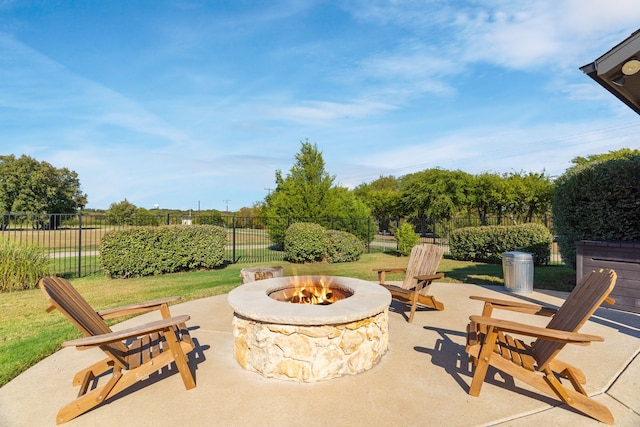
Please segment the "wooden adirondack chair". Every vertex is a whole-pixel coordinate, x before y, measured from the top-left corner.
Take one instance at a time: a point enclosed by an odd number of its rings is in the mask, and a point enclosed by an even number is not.
[[[469,391],[469,395],[478,396],[489,366],[493,367],[524,382],[549,395],[558,399],[579,411],[604,423],[613,424],[613,416],[606,407],[590,398],[582,387],[586,382],[586,377],[580,369],[555,359],[566,344],[576,344],[587,345],[593,341],[604,341],[603,337],[578,333],[580,328],[604,301],[615,302],[607,296],[613,290],[617,277],[614,270],[603,269],[584,276],[559,309],[555,310],[537,305],[478,297],[470,297],[485,302],[482,316],[471,316],[467,331],[467,343],[466,350],[475,366],[475,371]],[[539,327],[491,317],[493,309],[502,309],[525,313],[552,317],[546,328]],[[536,338],[530,345],[505,333],[512,333]],[[559,379],[560,377],[568,379],[574,389],[566,388]]]
[[[427,294],[428,288],[432,281],[444,277],[444,273],[437,273],[436,271],[443,256],[444,247],[428,244],[414,246],[411,252],[408,263],[407,268],[391,268],[373,269],[378,273],[379,283],[390,291],[393,299],[407,304],[411,307],[408,322],[412,323],[418,303],[437,310],[444,310],[444,305],[434,297]],[[387,273],[391,274],[396,273],[405,273],[404,279],[401,286],[390,285],[385,283]]]
[[[86,337],[62,343],[63,347],[74,346],[80,350],[98,347],[106,354],[106,358],[80,371],[74,376],[72,384],[80,387],[78,398],[59,410],[57,417],[57,424],[66,422],[93,408],[139,381],[164,368],[174,362],[187,389],[195,388],[195,382],[187,362],[186,354],[195,348],[184,323],[191,318],[187,315],[171,317],[167,303],[181,299],[178,297],[172,297],[96,312],[67,280],[56,277],[45,277],[38,283],[51,305],[46,312],[59,309]],[[153,310],[160,310],[162,319],[139,326],[115,332],[110,329],[103,319],[147,312]],[[105,377],[111,372],[110,379]],[[107,382],[99,386],[103,381]]]

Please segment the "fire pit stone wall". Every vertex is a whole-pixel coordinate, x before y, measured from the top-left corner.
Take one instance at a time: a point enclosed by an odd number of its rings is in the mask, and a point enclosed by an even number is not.
[[[233,326],[234,334],[234,355],[239,364],[245,369],[259,373],[266,377],[309,382],[314,382],[359,373],[372,368],[388,349],[388,308],[391,298],[387,290],[373,283],[351,278],[336,278],[338,284],[354,292],[351,297],[326,306],[291,304],[271,299],[268,294],[290,279],[283,277],[240,286],[229,294],[229,302],[234,310]]]

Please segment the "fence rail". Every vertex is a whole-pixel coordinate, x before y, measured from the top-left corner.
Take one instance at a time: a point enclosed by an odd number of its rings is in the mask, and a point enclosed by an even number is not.
[[[283,230],[292,223],[310,219],[242,217],[234,215],[211,216],[197,215],[187,216],[148,216],[130,221],[109,221],[105,215],[61,214],[36,215],[22,214],[2,214],[0,218],[0,238],[6,239],[25,244],[34,244],[44,248],[48,252],[51,263],[51,274],[78,277],[90,275],[101,271],[99,260],[99,247],[103,235],[111,231],[140,226],[158,226],[162,224],[210,224],[223,226],[227,231],[226,263],[249,263],[279,261],[284,260],[284,253],[273,241],[274,231]],[[378,229],[378,224],[371,218],[354,219],[328,218],[319,221],[323,226],[353,232],[357,235],[365,234],[371,238],[366,251],[373,252],[394,251],[396,247],[395,237],[387,231]],[[415,225],[421,243],[431,243],[445,246],[445,254],[449,254],[448,237],[452,230],[472,225],[468,218],[446,221],[426,220]],[[563,264],[555,242],[551,249],[551,263]],[[548,226],[543,217],[540,222]],[[496,219],[491,224],[498,223]]]

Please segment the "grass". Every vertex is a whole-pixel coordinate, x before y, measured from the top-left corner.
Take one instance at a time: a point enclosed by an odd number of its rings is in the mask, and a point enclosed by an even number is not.
[[[405,267],[408,257],[397,257],[392,252],[364,254],[359,262],[334,264],[293,264],[282,261],[257,264],[234,264],[218,270],[171,274],[133,279],[111,279],[98,275],[71,280],[73,284],[92,306],[97,310],[115,307],[126,304],[180,294],[183,302],[226,293],[240,284],[240,269],[256,265],[283,265],[285,275],[329,275],[353,277],[369,280],[376,280],[377,276],[371,269],[379,267]],[[61,315],[55,311],[49,314],[45,312],[47,304],[39,288],[25,291],[3,293],[0,299],[0,387],[31,366],[59,349],[63,341],[80,337],[79,332]],[[473,283],[483,285],[503,285],[501,266],[443,259],[438,270],[445,273],[444,281],[455,283]],[[562,266],[536,267],[534,287],[569,291],[575,284],[575,271]],[[402,280],[402,275],[388,275],[388,280]]]

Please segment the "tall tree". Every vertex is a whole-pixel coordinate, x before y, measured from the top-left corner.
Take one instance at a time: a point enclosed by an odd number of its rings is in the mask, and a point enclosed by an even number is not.
[[[287,176],[283,176],[280,170],[276,170],[276,189],[266,197],[262,213],[266,217],[277,218],[283,220],[316,222],[337,229],[354,232],[348,222],[332,223],[327,224],[323,221],[335,218],[344,218],[365,220],[370,217],[370,211],[364,203],[357,199],[353,193],[344,188],[332,186],[335,178],[325,170],[325,164],[322,154],[315,145],[306,140],[301,145],[300,152],[295,155],[295,162]],[[284,222],[282,227],[275,227],[271,235],[276,245],[284,242],[284,229],[288,223]],[[364,241],[368,236],[355,232]]]
[[[325,163],[321,153],[318,149],[316,144],[312,144],[307,140],[301,143],[301,151],[295,155],[296,163],[291,167],[289,176],[283,177],[280,170],[276,171],[276,189],[266,197],[266,202],[270,215],[281,216],[287,216],[299,218],[316,218],[326,215],[327,196],[335,178],[325,171]]]
[[[7,213],[33,213],[37,214],[50,213],[73,213],[85,206],[87,202],[87,196],[81,190],[77,173],[66,168],[59,169],[44,161],[40,162],[30,156],[22,155],[19,159],[12,155],[0,156],[0,211]]]

